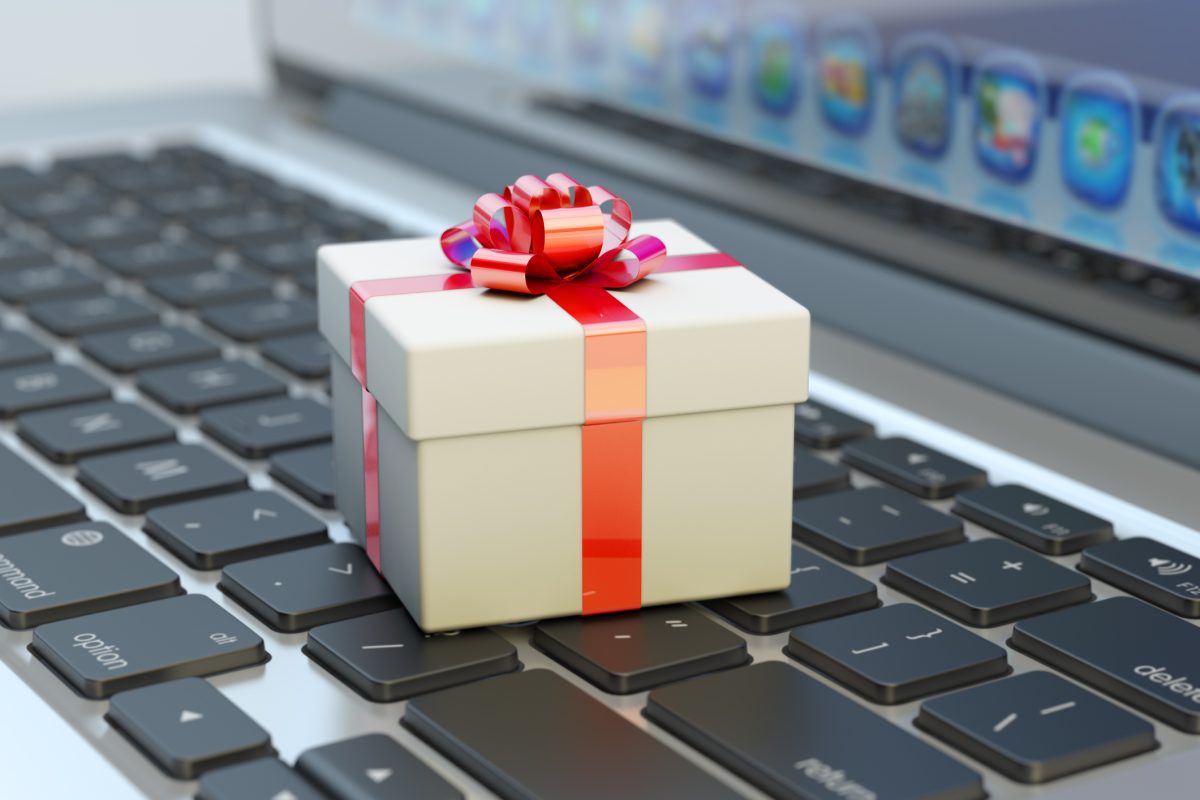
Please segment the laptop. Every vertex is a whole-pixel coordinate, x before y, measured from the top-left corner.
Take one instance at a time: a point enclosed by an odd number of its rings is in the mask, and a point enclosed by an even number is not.
[[[1200,423],[1200,114],[1189,57],[1197,11],[1182,0],[1037,3],[434,2],[263,1],[262,35],[276,78],[270,99],[205,93],[9,115],[0,134],[0,631],[5,797],[391,798],[1105,798],[1190,796],[1200,740]],[[621,192],[639,218],[674,217],[808,307],[813,316],[811,400],[796,408],[791,586],[783,593],[423,636],[353,542],[333,495],[328,350],[316,330],[315,249],[324,243],[434,235],[465,218],[476,197],[526,174],[558,172]]]

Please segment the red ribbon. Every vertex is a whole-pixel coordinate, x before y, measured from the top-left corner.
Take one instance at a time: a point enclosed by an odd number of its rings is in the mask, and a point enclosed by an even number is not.
[[[595,614],[641,607],[642,549],[642,421],[646,415],[646,323],[607,290],[627,287],[652,273],[741,266],[722,253],[667,257],[665,245],[654,236],[628,237],[632,219],[628,203],[599,186],[584,187],[560,172],[544,179],[525,175],[499,195],[490,193],[478,198],[472,219],[443,232],[441,243],[449,260],[470,272],[359,281],[350,286],[351,369],[362,388],[364,483],[367,553],[378,569],[380,565],[379,490],[376,401],[367,388],[365,322],[365,302],[374,297],[479,287],[547,296],[580,323],[584,330],[585,402],[582,436],[582,614]]]

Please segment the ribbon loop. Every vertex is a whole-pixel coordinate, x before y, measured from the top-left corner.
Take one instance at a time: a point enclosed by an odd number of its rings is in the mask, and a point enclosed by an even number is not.
[[[665,247],[656,237],[642,236],[629,240],[632,216],[628,202],[600,186],[586,187],[564,173],[553,173],[545,179],[527,174],[505,188],[503,195],[487,192],[475,204],[472,220],[446,230],[440,239],[444,253],[456,265],[470,270],[476,286],[527,294],[544,294],[557,284],[576,282],[604,288],[622,288],[637,282],[661,266],[665,258]]]

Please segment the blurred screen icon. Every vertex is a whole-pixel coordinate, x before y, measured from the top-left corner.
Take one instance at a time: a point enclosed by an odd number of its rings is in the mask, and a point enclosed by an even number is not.
[[[728,93],[732,82],[734,53],[736,34],[736,5],[718,2],[702,2],[689,4],[690,12],[684,21],[685,31],[682,42],[682,54],[686,79],[689,87],[699,96],[712,100],[722,100]]]
[[[1156,167],[1156,191],[1159,207],[1165,217],[1181,229],[1193,234],[1200,234],[1200,96],[1194,96],[1184,101],[1170,103],[1161,113],[1157,138]]]
[[[950,145],[957,92],[958,64],[948,46],[929,40],[924,40],[903,48],[898,48],[893,72],[894,116],[893,124],[897,138],[908,151],[927,159],[938,159],[945,155]]]
[[[606,54],[606,4],[600,0],[568,0],[567,22],[571,47],[577,62],[586,65],[594,65],[602,61]]]
[[[820,105],[824,118],[831,128],[840,133],[858,137],[869,129],[875,90],[876,55],[875,39],[865,23],[842,22],[826,26],[819,38],[817,48]]]
[[[1022,59],[1014,56],[1010,58],[998,58],[979,68],[974,89],[974,134],[976,155],[983,167],[994,176],[1013,183],[1023,182],[1029,178],[1035,168],[1042,118],[1042,84],[1038,72]]]
[[[1128,192],[1132,178],[1136,140],[1136,105],[1132,87],[1118,76],[1107,73],[1084,74],[1071,81],[1064,90],[1059,106],[1061,145],[1060,161],[1064,183],[1077,198],[1097,208],[1110,209],[1121,206]]]
[[[798,20],[779,16],[766,18],[752,25],[749,34],[749,71],[754,101],[760,110],[777,117],[787,117],[793,113],[800,100],[802,67],[804,59],[803,46],[803,30]]]
[[[625,32],[624,60],[631,73],[636,77],[647,80],[660,80],[665,69],[666,56],[667,14],[662,0],[629,0],[625,6],[624,20]]]

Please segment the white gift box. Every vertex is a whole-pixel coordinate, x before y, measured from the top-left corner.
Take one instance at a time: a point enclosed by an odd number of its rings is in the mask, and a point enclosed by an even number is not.
[[[379,497],[379,569],[425,631],[440,631],[581,613],[583,586],[581,427],[584,421],[584,332],[581,324],[549,298],[467,288],[373,297],[363,305],[366,387],[376,400]],[[646,387],[641,470],[641,604],[645,606],[782,589],[790,580],[793,406],[807,398],[809,315],[806,309],[741,266],[656,274],[612,294],[646,322]],[[363,401],[352,365],[351,288],[357,281],[457,273],[435,238],[325,246],[319,252],[319,328],[331,346],[336,488],[340,508],[354,536],[365,545]],[[671,256],[713,253],[715,249],[673,221],[650,221],[633,225],[632,235],[650,234],[663,239]]]

